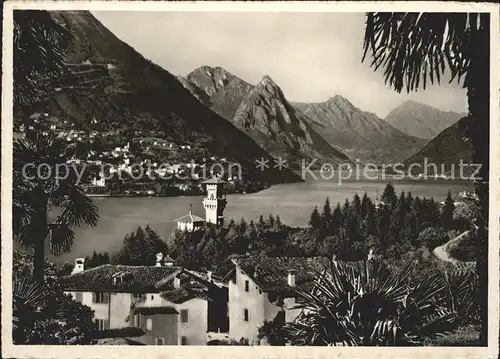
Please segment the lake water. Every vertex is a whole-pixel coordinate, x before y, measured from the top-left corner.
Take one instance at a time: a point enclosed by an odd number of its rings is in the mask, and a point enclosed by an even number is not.
[[[204,218],[204,211],[201,203],[203,196],[191,197],[138,197],[122,198],[96,197],[94,200],[99,209],[100,219],[98,226],[94,228],[81,227],[75,229],[76,237],[71,253],[49,258],[58,261],[72,260],[80,256],[90,255],[94,250],[100,252],[104,251],[113,252],[120,248],[125,235],[140,226],[150,225],[162,238],[167,239],[176,226],[175,219],[188,213],[191,204],[194,213]],[[337,202],[343,203],[347,197],[351,199],[357,192],[361,197],[365,192],[373,199],[381,195],[390,178],[377,180],[345,180],[339,185],[338,180],[310,180],[300,183],[277,185],[257,193],[244,195],[236,194],[227,196],[228,203],[225,212],[226,223],[232,218],[238,221],[243,217],[247,220],[257,220],[262,213],[266,217],[271,213],[280,216],[283,223],[293,226],[307,225],[313,206],[322,207],[328,195],[333,208]],[[439,201],[443,200],[449,189],[454,194],[460,191],[473,189],[472,183],[459,183],[448,180],[439,180],[429,179],[425,181],[398,180],[392,181],[397,192],[411,192],[413,196],[432,197]]]

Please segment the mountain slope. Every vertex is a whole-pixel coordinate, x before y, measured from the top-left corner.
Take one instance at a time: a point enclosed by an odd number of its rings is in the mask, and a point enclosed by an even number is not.
[[[294,104],[309,120],[313,129],[323,137],[329,143],[335,146],[348,155],[351,159],[358,159],[363,163],[394,163],[404,159],[425,145],[426,141],[406,135],[372,113],[365,112],[357,108],[350,102],[341,96],[337,95],[322,103],[298,103]]]
[[[464,117],[457,122],[440,133],[421,150],[407,159],[403,162],[406,168],[413,164],[421,164],[423,167],[426,159],[428,164],[433,163],[438,166],[438,174],[448,174],[453,164],[455,167],[455,175],[459,176],[459,164],[461,159],[466,164],[471,163],[472,148],[470,144],[467,140],[467,131],[473,120],[469,117]],[[475,170],[471,167],[464,167],[462,172],[468,176]],[[423,169],[414,166],[411,173],[423,173]],[[441,170],[441,166],[444,166],[444,171]]]
[[[88,81],[99,81],[105,84],[103,91],[94,93],[89,96],[78,96],[62,87],[45,106],[52,113],[58,117],[87,124],[95,117],[109,128],[118,129],[127,126],[134,128],[155,124],[161,131],[162,136],[176,143],[182,142],[205,148],[210,153],[241,163],[245,172],[253,178],[258,178],[269,183],[299,180],[291,171],[279,171],[271,169],[262,172],[255,168],[255,160],[262,157],[271,157],[251,139],[230,123],[203,105],[170,73],[146,59],[131,47],[117,38],[91,14],[86,11],[58,11],[51,13],[54,19],[68,28],[74,38],[70,47],[65,50],[67,61],[77,67],[82,67],[95,64],[109,68],[108,75],[93,79],[92,73],[88,73]]]
[[[198,88],[205,94],[208,101],[202,102],[224,118],[228,119],[232,119],[237,108],[245,96],[252,90],[253,86],[222,68],[218,67],[213,68],[209,66],[203,66],[194,70],[187,75],[185,80],[190,84],[184,85],[192,92],[191,88]]]
[[[352,162],[348,157],[330,145],[320,136],[314,130],[304,116],[287,101],[282,91],[269,76],[265,76],[248,94],[239,105],[233,118],[233,122],[253,138],[265,149],[272,154],[286,159],[297,166],[301,165],[303,159],[316,159],[320,162],[326,162],[335,164]]]
[[[409,100],[400,105],[390,112],[384,120],[406,134],[416,137],[426,139],[432,139],[442,131],[455,123],[465,115],[449,111],[446,112],[424,104]]]

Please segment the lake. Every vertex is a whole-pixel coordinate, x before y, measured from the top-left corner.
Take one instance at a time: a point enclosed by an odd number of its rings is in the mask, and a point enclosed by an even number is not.
[[[67,260],[72,261],[77,257],[91,255],[92,251],[103,252],[114,252],[120,248],[125,235],[140,226],[150,225],[163,239],[167,239],[176,226],[175,219],[188,213],[191,204],[194,213],[204,218],[204,210],[201,203],[203,196],[191,196],[189,197],[96,197],[94,200],[99,209],[100,219],[98,226],[94,228],[83,227],[75,229],[76,237],[71,252],[57,257],[50,256],[50,259],[58,262]],[[343,203],[346,198],[352,199],[356,192],[361,196],[366,192],[372,200],[381,195],[385,186],[390,180],[386,175],[386,179],[374,180],[365,179],[344,181],[339,185],[338,179],[326,180],[310,180],[300,183],[276,185],[255,194],[235,194],[227,196],[228,203],[225,212],[226,223],[232,218],[238,221],[243,217],[248,221],[258,219],[262,213],[266,218],[269,214],[279,215],[283,223],[293,226],[307,225],[312,210],[316,205],[321,209],[328,195],[333,208],[337,202]],[[420,181],[404,180],[396,180],[392,181],[398,194],[402,191],[411,192],[413,196],[432,197],[439,201],[443,200],[449,189],[454,194],[464,190],[469,191],[473,189],[472,183],[429,179]]]

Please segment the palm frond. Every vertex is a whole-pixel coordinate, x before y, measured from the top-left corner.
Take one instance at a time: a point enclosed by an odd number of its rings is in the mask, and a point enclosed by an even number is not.
[[[62,49],[71,39],[71,35],[66,29],[55,22],[49,12],[36,10],[15,10],[14,15],[14,104],[19,105],[26,105],[39,101],[42,97],[43,88],[41,84],[44,78],[53,78],[66,73]]]
[[[372,58],[370,66],[375,69],[384,68],[384,74],[385,82],[400,93],[404,88],[407,92],[418,89],[421,83],[424,90],[428,79],[431,84],[440,82],[447,69],[450,73],[450,82],[455,80],[460,81],[467,71],[470,61],[470,54],[467,50],[467,45],[475,32],[484,31],[488,21],[487,17],[482,14],[452,13],[447,14],[439,13],[392,13],[376,12],[367,14],[363,50],[363,62],[370,51]]]

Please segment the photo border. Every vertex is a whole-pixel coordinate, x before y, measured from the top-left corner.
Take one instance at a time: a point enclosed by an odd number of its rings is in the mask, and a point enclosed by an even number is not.
[[[490,3],[436,2],[329,2],[162,2],[140,1],[9,1],[4,3],[3,18],[2,107],[2,151],[1,211],[2,221],[1,229],[2,247],[1,265],[2,283],[2,356],[6,358],[63,358],[67,357],[90,358],[142,358],[146,357],[165,358],[262,358],[269,357],[290,358],[373,357],[396,358],[410,357],[419,358],[434,358],[455,357],[459,358],[498,357],[499,333],[499,221],[500,198],[499,171],[500,166],[499,105],[499,72],[498,68],[499,54],[499,5]],[[12,345],[12,248],[12,166],[13,66],[13,10],[21,9],[127,11],[189,11],[300,12],[361,12],[384,11],[447,12],[489,12],[491,16],[490,55],[491,80],[490,85],[490,175],[489,200],[489,283],[488,314],[489,322],[488,347],[397,347],[391,348],[369,347],[337,347],[333,350],[329,347],[286,347],[254,346],[251,351],[244,346],[167,346],[150,346],[146,348],[138,346],[82,346]]]

